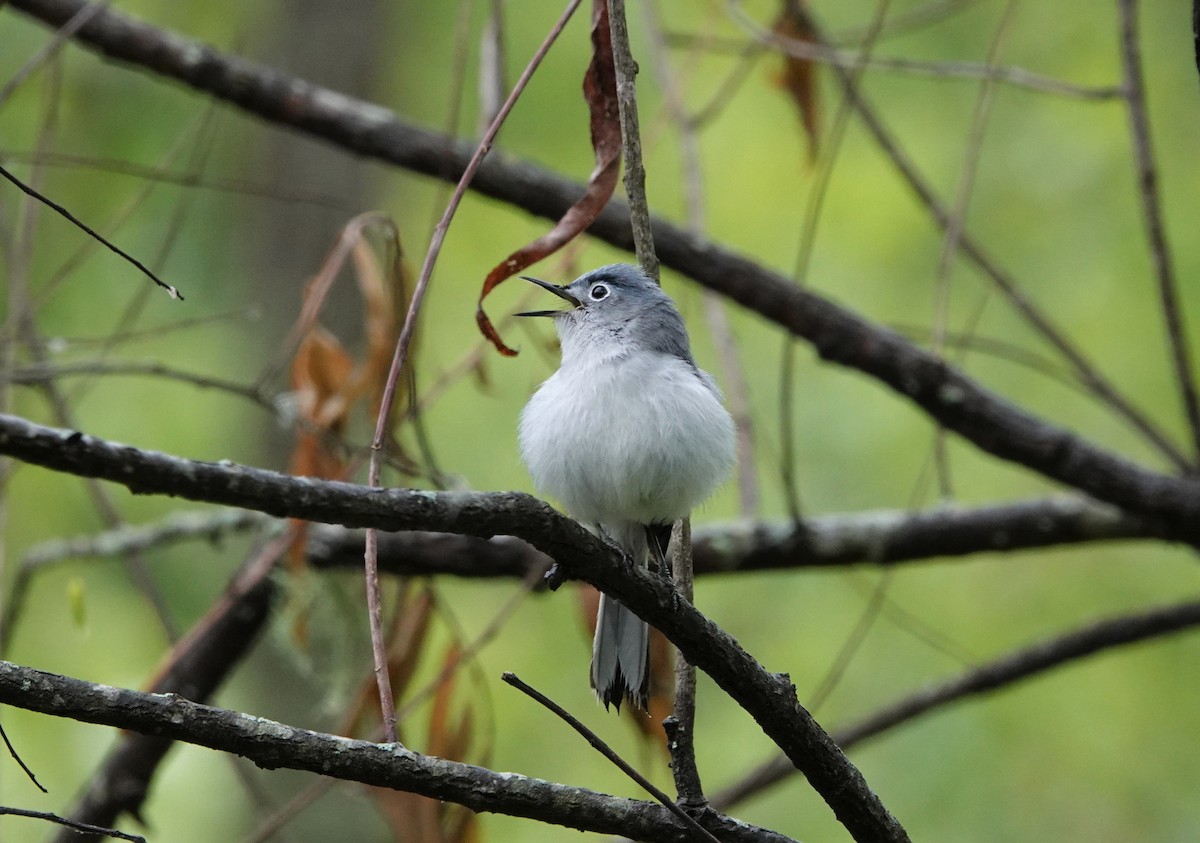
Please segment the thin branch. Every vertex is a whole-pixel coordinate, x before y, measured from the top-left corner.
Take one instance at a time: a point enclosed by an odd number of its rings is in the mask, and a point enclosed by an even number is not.
[[[108,173],[151,182],[263,199],[288,204],[310,205],[335,211],[348,216],[353,213],[353,208],[336,197],[306,190],[296,186],[276,186],[237,178],[207,177],[197,173],[168,170],[161,166],[144,165],[134,161],[48,151],[30,152],[4,150],[0,155],[0,164],[12,160],[31,163],[43,167],[77,168],[95,172]],[[205,316],[196,319],[212,319],[221,317]]]
[[[582,0],[569,0],[566,7],[532,57],[489,127],[463,171],[442,218],[435,227],[394,353],[380,405],[373,442],[368,472],[368,484],[372,487],[379,487],[384,442],[389,428],[389,418],[400,374],[405,369],[418,315],[446,234],[460,202],[484,158],[490,150],[497,134],[547,53]],[[397,741],[396,718],[387,665],[386,648],[382,634],[382,612],[380,603],[376,554],[377,537],[373,529],[368,529],[365,548],[366,587],[368,599],[372,644],[386,735],[389,741]]]
[[[40,366],[48,365],[50,354],[47,341],[39,331],[36,319],[37,306],[28,286],[29,259],[35,243],[34,229],[40,204],[33,202],[24,205],[19,257],[9,275],[17,303],[12,315],[13,335],[20,338],[27,348],[34,363]],[[151,574],[146,560],[139,553],[132,553],[123,562],[134,584],[150,605],[167,639],[173,642],[178,636],[177,625],[169,610],[162,592]],[[92,479],[83,484],[100,519],[109,530],[122,523],[123,519],[116,504],[104,488]],[[57,423],[66,426],[74,426],[74,411],[66,393],[52,380],[40,385]],[[56,120],[58,98],[55,93],[40,132],[36,148],[40,150],[48,146]],[[39,184],[43,174],[40,169],[34,169],[32,180]],[[53,76],[56,92],[59,75],[57,71]],[[4,376],[10,376],[13,370],[10,363]],[[94,245],[95,241],[85,241],[84,247]]]
[[[1124,93],[1129,113],[1131,137],[1139,191],[1147,237],[1154,266],[1163,318],[1166,324],[1170,354],[1193,443],[1193,472],[1200,471],[1200,406],[1174,270],[1163,217],[1157,170],[1152,148],[1137,28],[1137,13],[1134,0],[1118,0],[1122,58],[1125,76]]]
[[[153,361],[113,361],[85,360],[13,368],[10,374],[11,383],[26,385],[42,385],[64,377],[125,376],[142,376],[159,377],[184,383],[203,389],[213,389],[229,393],[246,399],[264,408],[274,409],[274,405],[259,386],[247,385],[224,379],[195,374]]]
[[[939,79],[960,79],[1005,84],[1032,91],[1081,100],[1101,102],[1121,98],[1122,90],[1118,85],[1090,86],[1076,84],[1035,73],[1020,67],[996,65],[972,62],[936,61],[873,55],[865,56],[861,50],[840,49],[820,43],[799,41],[754,28],[752,40],[699,36],[674,31],[666,37],[670,46],[684,46],[737,55],[760,54],[772,49],[782,51],[795,58],[843,69],[861,67],[866,70],[908,74]],[[873,40],[869,33],[874,27],[872,23],[853,35],[856,41]],[[883,30],[879,36],[886,37],[888,32]]]
[[[510,672],[502,674],[503,681],[519,690],[552,712],[587,740],[589,744],[627,776],[652,796],[690,828],[702,839],[720,843],[710,832],[705,829],[673,802],[669,796],[643,776],[591,730],[557,703]]]
[[[13,74],[0,90],[0,105],[4,104],[29,76],[56,56],[71,39],[77,30],[93,16],[109,6],[113,0],[100,0],[84,7],[54,33],[53,37],[35,54],[31,57]]]
[[[162,288],[174,299],[182,301],[184,298],[177,288],[163,281],[151,270],[138,260],[108,240],[81,221],[63,207],[21,181],[0,165],[0,176],[14,185],[25,194],[53,210],[94,239],[133,265]]]
[[[659,282],[659,262],[654,245],[649,208],[645,188],[646,175],[642,158],[635,81],[638,69],[631,52],[624,0],[599,0],[607,3],[614,62],[624,164],[624,184],[629,203],[630,221],[638,263],[646,274],[655,281]]]
[[[22,758],[16,750],[2,724],[0,724],[0,736],[10,756],[17,764],[35,786],[44,794],[49,792],[38,780],[35,774]]]
[[[991,113],[996,86],[986,79],[981,85],[977,96],[955,191],[954,203],[945,228],[935,281],[932,341],[935,353],[943,355],[950,314],[951,276],[958,255],[981,156],[986,126]],[[951,472],[946,444],[946,429],[937,424],[934,433],[932,458],[941,498],[952,498]],[[1008,0],[989,46],[987,61],[989,67],[996,66],[1015,10],[1015,0]],[[976,328],[973,323],[968,331],[968,337]]]
[[[692,810],[704,809],[707,805],[696,760],[694,745],[696,701],[696,669],[680,652],[676,651],[674,667],[674,713],[663,722],[671,764],[672,774],[680,802]],[[671,538],[671,567],[675,585],[682,597],[691,603],[694,599],[694,579],[693,548],[690,518],[683,518],[674,525]]]
[[[146,843],[145,838],[137,835],[125,833],[115,829],[84,823],[76,822],[51,813],[0,806],[0,815],[11,815],[44,820],[64,826],[76,832],[106,836],[131,841],[135,843]]]
[[[503,813],[605,834],[628,834],[638,839],[679,843],[692,840],[691,831],[660,805],[610,796],[510,773],[498,773],[475,766],[425,756],[392,744],[377,744],[302,729],[258,717],[195,703],[174,694],[150,694],[87,682],[0,661],[0,703],[62,717],[134,731],[241,755],[263,768],[303,770],[340,779],[396,789],[462,804],[473,810]],[[785,836],[724,818],[716,823],[723,840],[745,843],[789,843]]]
[[[1200,626],[1200,601],[1192,601],[1103,620],[1018,650],[967,671],[957,678],[913,693],[834,733],[839,745],[847,749],[939,708],[972,696],[1008,688],[1067,663],[1104,653],[1115,648],[1148,640]],[[792,775],[796,770],[785,757],[779,756],[764,764],[733,786],[713,797],[712,804],[722,811]]]

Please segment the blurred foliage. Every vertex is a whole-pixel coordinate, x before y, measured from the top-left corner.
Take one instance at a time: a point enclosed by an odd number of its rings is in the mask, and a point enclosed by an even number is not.
[[[290,135],[192,92],[69,46],[0,105],[2,163],[151,264],[188,297],[175,303],[73,228],[0,186],[4,290],[28,289],[53,360],[157,361],[199,375],[251,384],[279,353],[300,310],[306,285],[351,217],[375,209],[394,218],[411,267],[418,265],[448,187]],[[1200,822],[1194,791],[1200,675],[1195,638],[1185,636],[1103,656],[911,724],[857,749],[851,757],[916,840],[1190,839]],[[926,342],[934,319],[941,234],[854,117],[840,139],[831,135],[841,98],[829,71],[814,73],[824,138],[813,162],[777,56],[760,55],[735,90],[723,89],[748,37],[720,2],[658,4],[688,110],[698,110],[724,90],[699,136],[708,235],[786,273],[795,266],[807,207],[822,167],[834,158],[805,281],[823,294]],[[1180,443],[1185,435],[1140,214],[1124,106],[996,84],[967,215],[967,228],[1091,361]],[[1185,551],[1144,542],[911,565],[891,576],[884,610],[817,717],[830,730],[963,667],[1098,617],[1195,594],[1200,574]],[[476,131],[478,53],[487,3],[353,3],[132,0],[120,8],[223,49],[338,88],[428,126]],[[525,352],[512,361],[486,351],[470,374],[454,375],[482,347],[472,310],[487,268],[549,226],[490,200],[468,196],[450,230],[425,307],[416,362],[418,391],[440,386],[422,419],[438,474],[389,482],[530,489],[515,448],[516,417],[531,391],[557,363],[543,326],[511,325],[504,337]],[[586,680],[588,645],[574,600],[564,593],[523,601],[459,686],[495,768],[635,796],[637,791],[558,723],[495,680],[511,669],[578,714],[665,787],[671,779],[658,753],[639,744],[634,728],[594,706]],[[924,415],[862,375],[822,365],[801,345],[792,385],[800,498],[807,513],[932,505],[939,497],[928,473],[934,430]],[[312,728],[337,728],[369,668],[360,580],[351,573],[314,575],[294,584],[272,630],[218,696],[218,704]],[[18,662],[114,685],[144,686],[167,643],[120,561],[78,559],[38,575],[7,655]],[[105,376],[61,380],[77,426],[91,434],[188,457],[285,468],[295,440],[272,406],[162,378]],[[879,572],[866,569],[726,577],[698,583],[697,603],[771,670],[790,672],[805,703],[822,683],[866,608]],[[1190,22],[1184,4],[1145,3],[1140,15],[1153,138],[1185,314],[1200,309],[1195,153],[1200,124]],[[980,81],[868,67],[861,86],[906,153],[949,204],[960,180]],[[1115,3],[1019,3],[999,47],[1000,62],[1080,86],[1115,86],[1121,79]],[[593,164],[579,84],[589,56],[587,14],[577,16],[501,132],[498,147],[584,182]],[[174,749],[145,811],[152,840],[242,840],[263,813],[223,757],[191,746]],[[42,797],[10,763],[0,769],[0,804],[64,812],[115,735],[99,728],[5,709],[4,727],[51,794]],[[1039,415],[1154,467],[1168,466],[1114,414],[1046,372],[977,349],[954,353],[973,377]],[[5,585],[26,549],[49,538],[97,531],[103,526],[81,482],[16,465],[0,508]],[[758,318],[730,308],[757,428],[762,516],[782,516],[780,333]],[[185,629],[203,613],[249,546],[244,537],[213,544],[193,541],[146,555],[177,624]],[[875,55],[933,62],[984,62],[1007,4],[980,0],[923,26],[883,31]],[[771,746],[754,724],[702,677],[697,746],[706,788],[716,791],[765,758]],[[1054,360],[1053,350],[961,259],[952,267],[947,326]],[[475,639],[520,585],[440,582],[428,653],[410,687],[429,682],[456,643]],[[642,58],[639,88],[652,207],[684,220],[679,127],[668,120],[654,62]],[[828,809],[798,776],[731,813],[806,840],[846,839]],[[951,439],[948,454],[955,500],[970,504],[1046,493],[1048,482]],[[306,810],[282,840],[383,839],[385,825],[365,792],[341,785]],[[560,9],[553,1],[508,4],[506,72],[514,78]],[[0,80],[6,80],[51,37],[43,27],[0,9]],[[721,372],[696,288],[667,271],[663,282],[685,311],[701,366]],[[864,30],[876,4],[810,1],[833,38]],[[501,816],[482,817],[481,840],[559,841],[566,831]],[[592,243],[535,268],[554,280],[626,256]],[[362,318],[353,283],[344,277],[322,313],[352,336]],[[152,522],[181,503],[109,490],[129,523]],[[58,424],[39,388],[7,389],[8,411]],[[312,777],[253,771],[272,804],[285,801]],[[361,45],[366,73],[342,80],[333,69],[346,43]],[[43,840],[48,830],[32,820],[4,818],[4,841]],[[731,483],[695,519],[712,522],[738,514]],[[651,50],[642,3],[629,6],[636,56]],[[494,317],[517,310],[518,285],[505,285],[488,300]],[[426,748],[428,707],[403,725],[414,748]],[[116,171],[133,166],[199,179],[193,186]],[[744,11],[769,30],[779,4],[755,0]],[[348,425],[350,442],[369,442],[370,418]],[[939,3],[891,2],[888,19]],[[410,425],[398,433],[407,454],[421,454]],[[326,42],[320,17],[336,22],[344,40]],[[265,386],[270,397],[287,390],[286,369]],[[300,647],[290,632],[300,613],[310,640]],[[311,162],[280,174],[276,161]]]

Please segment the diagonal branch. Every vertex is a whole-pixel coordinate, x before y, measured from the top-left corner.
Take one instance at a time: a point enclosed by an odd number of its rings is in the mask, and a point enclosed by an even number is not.
[[[1168,343],[1177,383],[1193,442],[1193,460],[1200,460],[1200,406],[1174,270],[1162,212],[1162,200],[1151,141],[1137,26],[1137,10],[1134,0],[1119,0],[1118,5],[1124,75],[1123,93],[1128,107],[1131,137],[1144,222],[1157,281],[1162,314],[1166,324]],[[1192,471],[1200,470],[1200,466],[1192,464]]]
[[[840,746],[849,748],[936,709],[967,698],[1008,687],[1070,662],[1107,652],[1113,649],[1200,626],[1200,602],[1191,601],[1147,610],[1138,613],[1100,620],[1083,627],[1015,651],[969,670],[954,679],[920,690],[835,733]],[[722,810],[792,775],[794,770],[786,758],[779,756],[766,762],[742,780],[713,798],[713,805]]]
[[[394,744],[377,744],[297,728],[255,716],[198,704],[173,694],[149,694],[87,682],[0,661],[0,702],[34,711],[182,741],[242,756],[267,769],[288,768],[415,793],[464,805],[474,810],[503,813],[600,833],[632,835],[638,839],[676,843],[694,840],[691,831],[658,804],[609,796],[592,791],[423,755]],[[711,824],[726,841],[790,843],[783,835],[716,816]]]
[[[627,563],[601,539],[531,495],[515,492],[438,492],[376,488],[288,475],[234,464],[198,462],[108,442],[78,433],[43,427],[13,416],[0,415],[0,452],[47,468],[117,482],[140,494],[163,494],[254,509],[277,516],[385,530],[422,529],[486,537],[505,534],[521,537],[556,560],[573,575],[613,596],[663,633],[693,665],[704,671],[747,712],[805,775],[856,840],[907,841],[909,837],[867,785],[863,777],[798,700],[794,686],[785,674],[770,674],[731,637],[683,599],[663,577]]]
[[[653,233],[661,262],[811,342],[824,359],[866,373],[921,407],[929,416],[983,450],[1130,511],[1162,519],[1164,530],[1189,543],[1200,543],[1200,484],[1159,475],[1020,409],[907,340],[730,251],[690,236],[676,225],[656,219]],[[440,134],[406,124],[389,111],[218,51],[108,10],[85,24],[78,38],[105,53],[208,92],[261,117],[331,141],[348,150],[443,179],[457,179],[469,160],[471,147]],[[494,155],[480,167],[472,186],[478,191],[550,219],[558,219],[582,192],[581,186],[529,164]],[[613,200],[588,231],[621,249],[633,247],[626,204]],[[81,8],[81,0],[10,0],[10,5],[59,26]]]

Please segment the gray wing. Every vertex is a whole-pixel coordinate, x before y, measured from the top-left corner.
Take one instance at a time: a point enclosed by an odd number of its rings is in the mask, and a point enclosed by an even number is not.
[[[639,347],[677,357],[694,366],[688,335],[681,316],[669,301],[659,303],[640,314],[638,318],[629,323],[629,339],[635,347]]]

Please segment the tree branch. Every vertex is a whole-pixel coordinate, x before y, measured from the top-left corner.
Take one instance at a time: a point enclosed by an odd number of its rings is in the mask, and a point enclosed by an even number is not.
[[[887,566],[945,558],[1123,540],[1158,538],[1147,522],[1078,497],[1057,496],[981,507],[942,506],[914,513],[894,509],[809,517],[798,530],[792,520],[722,522],[695,528],[693,539],[695,572],[704,575],[859,565]],[[410,531],[380,535],[380,565],[391,574],[420,576],[449,575],[467,578],[525,577],[531,569],[549,565],[549,558],[522,540],[507,535],[486,539],[444,533]],[[360,531],[322,526],[310,531],[309,562],[317,567],[351,567],[362,554],[363,537]]]
[[[485,537],[507,534],[522,538],[556,560],[573,575],[610,594],[666,635],[693,665],[704,671],[758,723],[805,775],[856,840],[907,841],[908,836],[867,785],[861,774],[797,700],[795,688],[785,674],[769,674],[731,637],[679,596],[670,583],[645,569],[629,565],[601,539],[531,495],[515,492],[438,492],[375,488],[289,475],[228,463],[198,462],[103,441],[90,436],[44,427],[13,416],[0,415],[0,452],[51,469],[118,482],[139,494],[163,494],[254,509],[277,516],[385,530],[424,529]]]
[[[1035,417],[979,385],[957,369],[901,337],[728,250],[693,237],[668,221],[654,220],[654,237],[662,263],[721,293],[811,343],[825,360],[864,372],[916,404],[932,418],[992,455],[1017,463],[1101,500],[1153,518],[1173,537],[1200,547],[1200,483],[1157,474],[1095,445],[1065,429]],[[82,27],[77,38],[112,57],[138,65],[221,98],[263,118],[320,137],[351,151],[443,179],[458,179],[468,161],[472,147],[441,134],[407,124],[387,110],[234,57],[112,11],[104,11]],[[509,158],[494,155],[480,167],[472,186],[477,191],[550,219],[558,219],[584,190],[578,184]],[[588,232],[618,247],[633,248],[627,205],[614,199],[597,218]],[[10,5],[57,27],[82,8],[81,0],[10,0]]]
[[[297,728],[255,716],[198,704],[172,694],[149,694],[92,683],[0,661],[0,702],[21,708],[190,743],[242,756],[267,769],[288,768],[415,793],[461,804],[473,810],[503,813],[600,833],[627,834],[649,841],[692,841],[692,832],[658,804],[614,797],[582,789],[421,755],[397,745],[377,744]],[[788,843],[787,837],[725,818],[715,818],[711,825],[728,841]]]
[[[1159,538],[1147,522],[1083,498],[1058,496],[978,507],[943,506],[916,512],[880,510],[809,517],[798,531],[791,520],[720,522],[694,528],[695,572],[708,575],[858,565],[891,565],[973,555],[1127,540],[1149,540]],[[483,539],[455,534],[414,530],[380,535],[381,568],[395,575],[524,579],[532,569],[548,566],[552,560],[529,544],[510,535]],[[43,566],[74,557],[119,557],[135,549],[145,551],[186,539],[218,537],[271,523],[270,518],[245,510],[177,512],[158,522],[43,542],[30,548],[22,557],[16,580],[0,617],[0,641],[4,635],[18,585]],[[363,536],[359,530],[316,524],[309,533],[308,559],[315,568],[352,567],[362,558]]]

